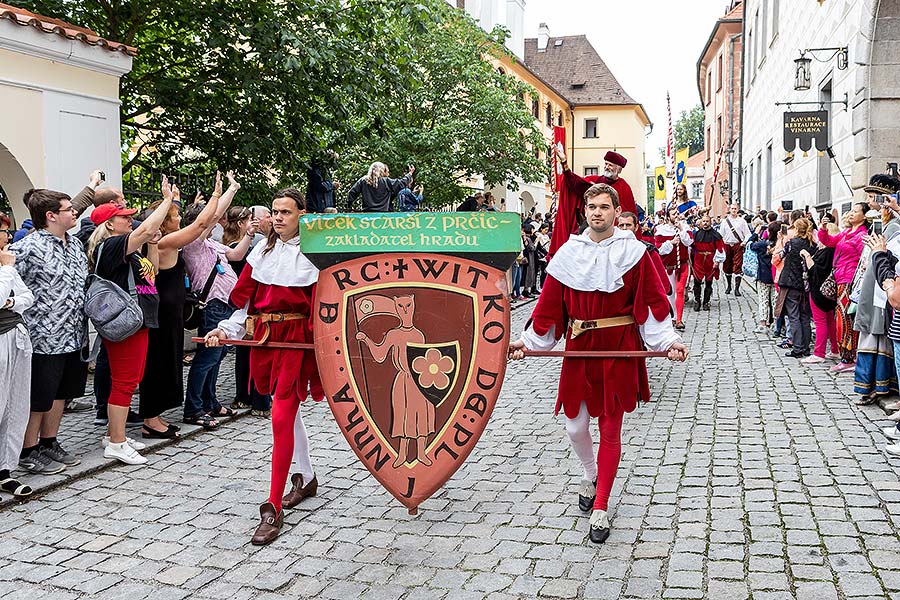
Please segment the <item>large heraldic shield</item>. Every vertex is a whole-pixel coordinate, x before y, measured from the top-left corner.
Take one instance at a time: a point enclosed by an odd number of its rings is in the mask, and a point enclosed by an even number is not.
[[[334,417],[354,453],[385,488],[414,514],[419,504],[436,492],[466,460],[486,427],[504,379],[511,321],[505,272],[518,250],[518,225],[502,212],[487,220],[484,213],[419,213],[408,215],[348,215],[305,217],[301,229],[302,250],[320,269],[314,311],[314,335],[320,376]]]

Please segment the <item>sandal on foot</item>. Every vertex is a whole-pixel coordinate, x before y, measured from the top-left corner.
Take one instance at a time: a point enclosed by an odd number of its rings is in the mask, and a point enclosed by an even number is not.
[[[217,413],[210,413],[213,418],[217,418],[224,417],[232,418],[236,416],[236,411],[229,407],[224,406],[220,406]]]
[[[266,418],[271,418],[271,410],[260,410],[254,409],[250,411],[251,416],[261,417]]]
[[[28,485],[22,484],[17,480],[13,478],[8,478],[0,481],[0,490],[9,493],[18,498],[23,498],[31,496],[34,490]]]
[[[212,415],[202,413],[191,416],[187,416],[183,418],[183,423],[199,426],[208,431],[214,430],[218,428],[219,424]]]
[[[876,394],[865,394],[867,395],[862,395],[859,399],[855,400],[855,405],[860,406],[866,406],[874,404],[879,400]]]

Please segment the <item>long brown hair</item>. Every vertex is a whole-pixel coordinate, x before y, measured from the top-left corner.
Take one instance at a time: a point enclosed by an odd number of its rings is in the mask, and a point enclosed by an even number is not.
[[[294,187],[290,187],[277,191],[273,197],[273,201],[279,198],[288,198],[293,199],[298,209],[304,212],[307,208],[305,196],[301,191]],[[279,236],[273,227],[270,231],[267,237],[267,244],[262,254],[268,254],[275,246]]]
[[[227,246],[240,240],[243,234],[241,224],[246,220],[250,218],[251,213],[249,208],[241,206],[234,206],[229,208],[225,215],[226,219],[223,229],[222,244]]]
[[[792,223],[792,228],[794,228],[797,233],[797,237],[807,240],[811,244],[815,245],[815,240],[813,236],[813,230],[811,221],[805,218],[799,218]]]

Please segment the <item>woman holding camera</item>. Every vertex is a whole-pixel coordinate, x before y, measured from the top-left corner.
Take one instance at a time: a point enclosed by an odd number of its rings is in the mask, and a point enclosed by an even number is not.
[[[850,295],[855,274],[864,244],[864,238],[868,233],[866,222],[867,203],[854,203],[847,217],[847,227],[834,236],[825,229],[819,229],[818,240],[828,247],[835,248],[834,265],[834,275],[837,291],[836,332],[841,350],[841,361],[831,369],[835,372],[851,372],[855,370],[858,333],[853,328],[853,316],[850,312]]]

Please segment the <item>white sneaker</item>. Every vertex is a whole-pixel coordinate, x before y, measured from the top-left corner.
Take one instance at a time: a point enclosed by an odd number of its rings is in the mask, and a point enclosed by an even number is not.
[[[126,437],[126,443],[136,450],[142,450],[146,448],[146,444],[129,437]],[[102,437],[102,446],[105,450],[109,443],[109,435]]]
[[[768,333],[769,329],[767,326],[763,325],[758,325],[753,331],[753,333],[761,334]]]
[[[882,433],[889,439],[895,441],[900,441],[900,431],[895,425],[890,427],[886,427],[882,429]]]
[[[896,443],[894,444],[888,444],[885,448],[886,453],[895,456],[900,456],[900,443]]]
[[[889,420],[896,422],[900,422],[900,410],[899,410],[887,416]]]
[[[111,443],[110,441],[104,450],[104,457],[118,460],[126,464],[133,465],[139,465],[147,463],[147,459],[139,454],[135,449],[126,442],[118,443]]]

